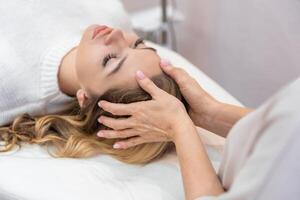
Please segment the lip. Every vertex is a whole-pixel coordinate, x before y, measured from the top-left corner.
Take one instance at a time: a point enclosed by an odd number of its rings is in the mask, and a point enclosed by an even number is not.
[[[93,39],[98,35],[108,29],[110,27],[108,27],[104,25],[102,26],[98,26],[95,28],[94,29],[93,35],[92,38]]]

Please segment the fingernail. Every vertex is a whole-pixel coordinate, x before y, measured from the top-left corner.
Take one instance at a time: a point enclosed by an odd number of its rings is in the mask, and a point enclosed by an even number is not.
[[[162,59],[160,63],[162,67],[164,67],[171,66],[171,62],[169,60],[163,59]]]
[[[100,131],[97,133],[98,138],[99,137],[103,137],[104,135],[104,133]]]
[[[98,120],[99,123],[103,123],[103,121],[101,117],[99,117]]]
[[[137,71],[136,74],[137,77],[141,80],[145,78],[145,76],[143,72],[141,71]]]
[[[121,145],[117,143],[116,142],[113,146],[114,149],[120,149],[121,147]]]
[[[101,107],[103,106],[104,102],[105,101],[100,101],[99,103],[98,101],[98,106]]]

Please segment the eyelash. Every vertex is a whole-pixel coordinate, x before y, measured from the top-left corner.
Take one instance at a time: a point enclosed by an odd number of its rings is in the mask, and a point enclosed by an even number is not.
[[[111,53],[104,57],[103,62],[103,66],[106,66],[109,61],[114,58],[117,58],[117,55],[113,53]],[[137,46],[144,43],[144,39],[143,38],[139,38],[134,44],[134,48],[135,48],[139,47]]]
[[[135,49],[139,44],[143,44],[144,43],[144,39],[142,38],[140,38],[135,42],[134,47]]]
[[[103,62],[103,66],[106,66],[110,59],[117,58],[117,55],[112,53],[110,54],[108,54],[108,55],[104,57]]]

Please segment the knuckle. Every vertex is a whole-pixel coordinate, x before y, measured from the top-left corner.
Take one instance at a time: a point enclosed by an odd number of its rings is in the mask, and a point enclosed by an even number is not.
[[[120,123],[115,123],[114,126],[115,129],[120,130],[124,128],[123,124],[119,122]]]
[[[112,110],[112,106],[110,105],[111,104],[106,102],[105,104],[102,104],[101,108],[106,111],[110,112]]]
[[[132,109],[132,115],[138,116],[140,112],[140,107],[138,106],[134,106],[136,107],[132,107],[131,111]]]
[[[116,131],[115,136],[115,138],[126,138],[126,134],[123,133],[119,131]]]
[[[131,124],[132,127],[136,127],[139,123],[140,122],[136,119],[132,119]]]
[[[111,110],[110,108],[109,112],[114,115],[118,115],[119,112],[117,108],[111,107]]]
[[[129,133],[126,131],[121,131],[123,132],[119,132],[118,137],[121,138],[125,138],[129,137]]]
[[[109,127],[114,129],[118,127],[117,126],[113,119],[107,119],[105,123],[103,124]]]
[[[123,144],[122,142],[122,147],[125,149],[129,148],[130,147],[131,147],[129,143],[128,142],[124,142]]]
[[[118,137],[119,135],[118,131],[111,131],[110,135],[113,137]]]
[[[105,131],[102,132],[103,136],[103,137],[108,138],[112,138],[113,136],[114,135],[109,132]]]
[[[115,134],[109,133],[105,135],[107,139],[108,138],[110,139],[115,138]]]
[[[172,73],[175,75],[179,75],[179,74],[183,73],[183,69],[176,67],[172,69]]]
[[[141,116],[141,115],[144,111],[143,107],[139,107],[136,112],[137,115],[140,116]]]
[[[144,119],[144,111],[141,109],[139,109],[135,114],[135,120],[134,121],[135,125],[138,125],[140,123],[138,122]]]
[[[187,76],[183,76],[178,79],[178,84],[180,85],[184,85],[188,84],[191,79]]]
[[[136,139],[132,141],[132,146],[135,146],[139,144],[139,140],[137,139]]]
[[[128,126],[134,128],[132,127],[136,127],[136,126],[138,123],[139,122],[135,119],[131,119],[131,120],[127,122]]]
[[[116,110],[113,109],[112,108],[109,112],[114,115],[117,115],[118,114]]]
[[[147,79],[147,81],[146,79],[144,84],[146,88],[147,87],[148,88],[153,86],[151,81],[149,80],[151,79]]]
[[[109,104],[109,106],[108,104],[104,110],[114,115],[118,115],[119,114],[119,110],[118,107],[114,106],[116,105]]]
[[[184,73],[184,70],[181,68],[177,68],[177,73]]]
[[[108,125],[112,125],[113,124],[112,119],[108,118],[105,118],[103,121],[104,123]]]
[[[171,73],[178,84],[179,84],[183,81],[181,80],[188,80],[189,78],[189,77],[186,71],[180,68],[173,68],[171,72]]]

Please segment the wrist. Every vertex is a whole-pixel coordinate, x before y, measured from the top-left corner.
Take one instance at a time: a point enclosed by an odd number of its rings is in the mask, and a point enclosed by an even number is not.
[[[187,118],[184,120],[180,122],[181,123],[177,125],[175,129],[173,129],[172,141],[176,144],[175,145],[179,142],[178,141],[183,139],[184,138],[189,138],[190,134],[196,130],[195,126],[192,120],[191,120],[188,115]]]

